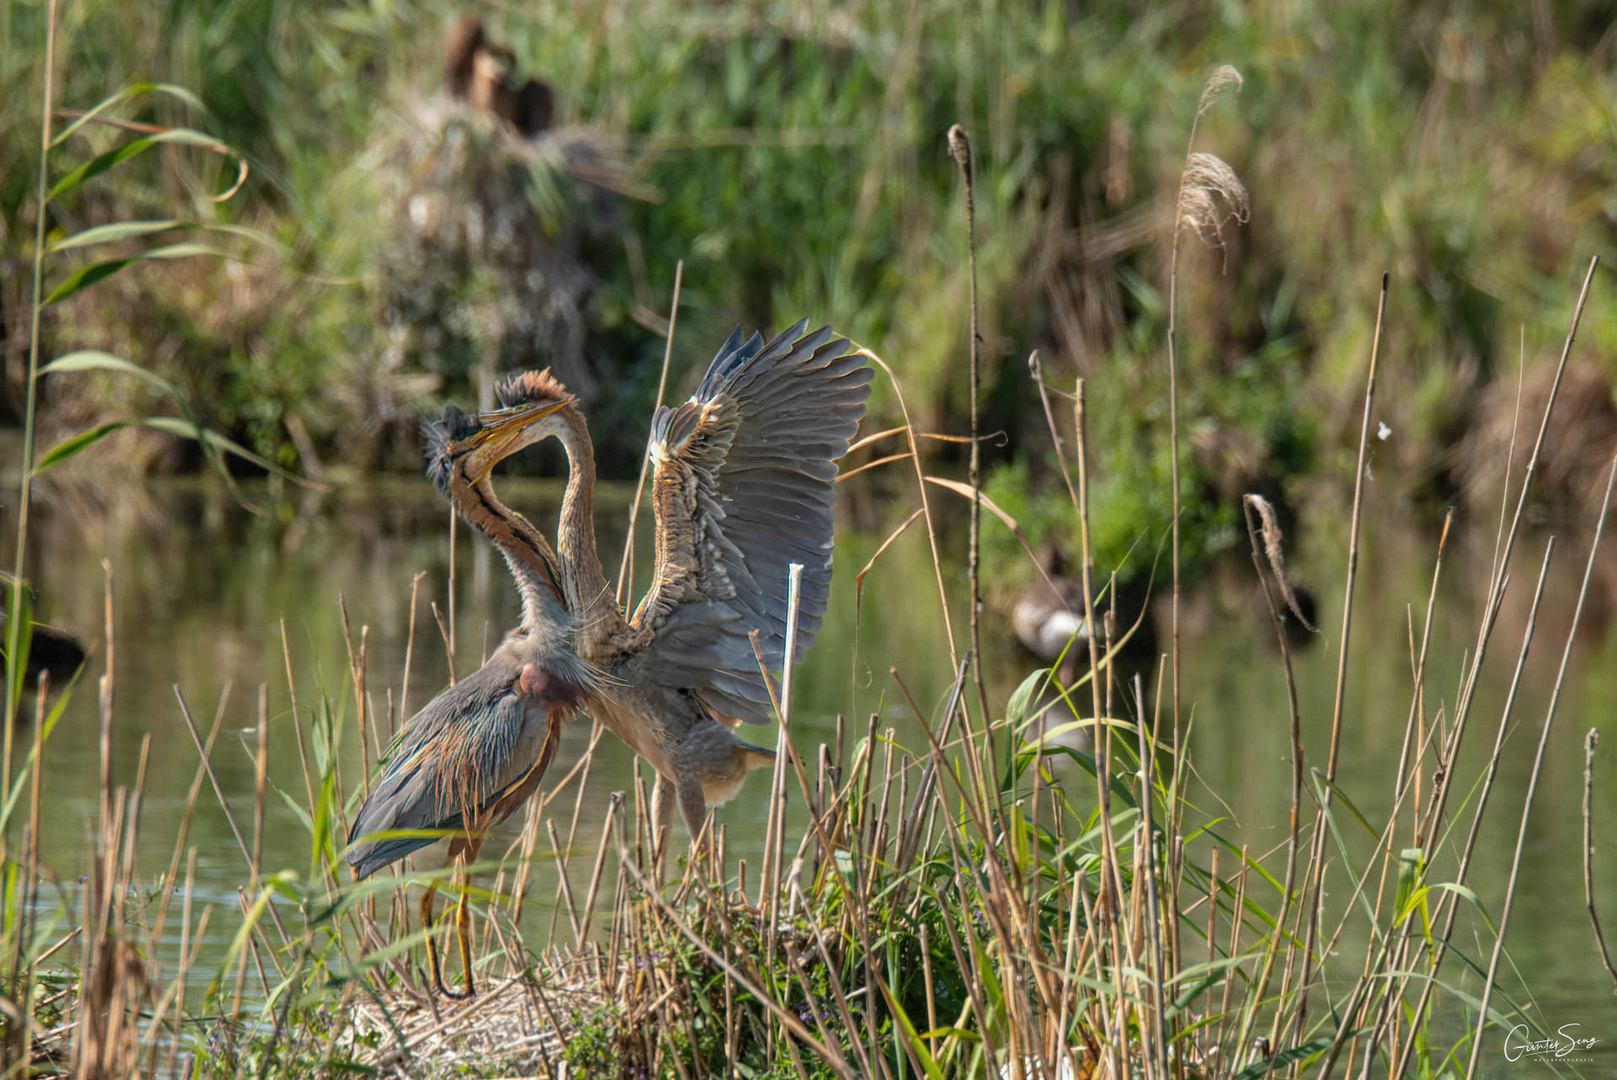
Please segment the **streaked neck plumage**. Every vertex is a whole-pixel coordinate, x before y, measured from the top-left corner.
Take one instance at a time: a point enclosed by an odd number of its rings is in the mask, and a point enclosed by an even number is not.
[[[490,538],[505,559],[517,585],[522,605],[522,626],[534,627],[546,622],[571,627],[575,622],[561,580],[556,553],[539,530],[520,513],[508,507],[498,499],[486,474],[475,479],[461,463],[451,472],[447,492],[453,505],[469,523]]]
[[[558,412],[559,427],[548,431],[562,442],[570,466],[560,514],[558,533],[563,582],[569,605],[581,623],[581,653],[590,660],[599,656],[608,641],[627,629],[627,623],[606,578],[597,552],[593,516],[593,492],[596,476],[593,448],[584,416],[571,406]]]

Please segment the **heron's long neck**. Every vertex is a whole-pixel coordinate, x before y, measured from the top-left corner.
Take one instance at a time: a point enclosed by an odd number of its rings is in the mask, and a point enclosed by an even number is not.
[[[527,518],[500,502],[486,478],[475,482],[457,471],[450,487],[451,501],[466,520],[486,535],[502,553],[517,584],[523,608],[522,623],[526,628],[546,623],[566,625],[572,621],[566,595],[560,583],[556,554],[541,532]]]
[[[627,625],[606,578],[597,552],[593,518],[593,493],[596,477],[592,443],[583,416],[570,408],[564,414],[566,429],[561,439],[569,461],[569,473],[560,513],[558,537],[563,573],[569,604],[581,622],[587,651],[591,644],[600,644]]]

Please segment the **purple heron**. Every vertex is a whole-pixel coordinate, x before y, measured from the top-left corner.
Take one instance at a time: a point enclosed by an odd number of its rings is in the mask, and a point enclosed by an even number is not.
[[[529,572],[532,588],[525,590],[523,623],[509,634],[479,670],[441,693],[411,719],[385,753],[383,768],[351,825],[347,858],[358,879],[448,835],[460,894],[456,926],[466,991],[458,994],[445,988],[432,930],[436,881],[423,894],[420,913],[427,940],[433,986],[452,998],[470,997],[473,991],[465,867],[475,861],[488,827],[505,819],[534,793],[555,753],[562,723],[581,699],[598,691],[599,673],[578,656],[574,628],[554,579]]]
[[[796,653],[807,650],[819,628],[829,595],[836,461],[846,452],[865,409],[872,376],[863,353],[825,328],[805,334],[806,320],[767,343],[735,333],[721,347],[694,395],[685,403],[657,410],[652,431],[655,556],[652,586],[629,618],[617,604],[597,556],[593,518],[594,452],[584,417],[564,387],[546,372],[523,373],[498,387],[502,408],[470,418],[453,409],[436,430],[434,476],[457,510],[499,546],[525,595],[544,592],[558,571],[568,607],[576,621],[578,655],[603,678],[580,688],[580,705],[651,764],[658,774],[653,816],[659,829],[667,827],[676,803],[693,842],[700,837],[708,807],[733,798],[750,769],[771,764],[773,752],[741,741],[732,729],[740,722],[770,723],[773,705],[757,656],[775,673],[784,661],[789,563],[802,563]],[[570,463],[558,529],[559,560],[539,529],[495,498],[488,475],[496,462],[551,436],[560,440]]]

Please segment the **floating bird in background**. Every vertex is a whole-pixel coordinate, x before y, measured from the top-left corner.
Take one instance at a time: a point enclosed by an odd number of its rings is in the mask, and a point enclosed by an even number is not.
[[[630,618],[618,607],[597,555],[593,522],[594,454],[585,419],[564,387],[545,372],[520,374],[498,388],[503,408],[470,418],[452,409],[433,431],[433,476],[462,515],[501,548],[525,596],[542,588],[557,559],[539,529],[494,497],[488,474],[496,462],[549,437],[560,439],[570,462],[559,526],[559,570],[568,606],[577,622],[579,655],[604,678],[580,689],[580,705],[651,764],[658,774],[653,816],[659,828],[667,826],[676,802],[693,841],[700,836],[707,808],[732,799],[750,769],[770,764],[773,752],[740,740],[732,729],[740,722],[769,723],[774,709],[758,657],[772,674],[784,663],[789,563],[802,563],[796,645],[799,658],[818,632],[829,595],[836,465],[853,438],[870,392],[871,373],[863,353],[825,328],[805,334],[806,320],[767,343],[736,333],[722,346],[691,400],[655,413],[651,445],[656,536],[653,584]]]
[[[1089,633],[1081,578],[1065,577],[1066,563],[1058,546],[1052,543],[1043,548],[1040,561],[1045,574],[1021,595],[1012,611],[1012,629],[1025,648],[1044,661],[1063,660],[1058,675],[1066,686],[1089,669]],[[1157,657],[1157,635],[1147,605],[1149,597],[1146,586],[1121,586],[1119,596],[1102,595],[1095,599],[1095,613],[1104,619],[1109,615],[1111,631],[1096,640],[1099,655],[1104,658],[1109,643],[1118,649],[1115,659],[1121,668],[1147,670]]]

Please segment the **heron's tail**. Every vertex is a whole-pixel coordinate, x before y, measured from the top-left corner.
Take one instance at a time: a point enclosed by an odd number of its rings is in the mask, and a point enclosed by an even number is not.
[[[739,750],[744,770],[749,771],[753,769],[772,767],[776,756],[773,750],[737,740]]]

